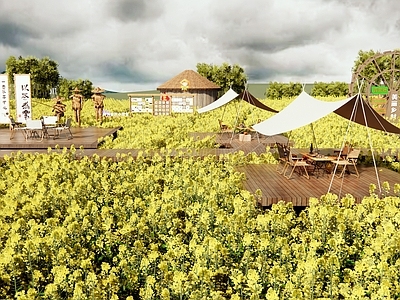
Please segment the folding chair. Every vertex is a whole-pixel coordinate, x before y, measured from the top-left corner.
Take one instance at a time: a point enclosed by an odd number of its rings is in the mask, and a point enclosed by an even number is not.
[[[23,123],[16,122],[14,118],[10,116],[9,118],[10,120],[10,132],[11,130],[10,136],[10,140],[14,138],[16,130],[17,131],[21,131],[24,137],[25,138],[26,138],[25,133],[25,127],[21,126],[22,124]]]
[[[63,131],[67,131],[67,133],[69,133],[68,139],[73,139],[73,136],[70,128],[71,126],[72,119],[70,118],[68,118],[63,126],[57,127],[54,128],[55,132],[53,139],[56,139],[56,137],[60,138],[61,134]]]
[[[276,144],[278,151],[279,156],[278,163],[276,169],[276,170],[279,174],[283,174],[285,172],[288,162],[288,155],[289,149],[288,151],[287,147],[280,143],[276,143]],[[281,170],[280,167],[281,165],[283,165]]]
[[[336,166],[335,170],[338,166],[342,166],[342,170],[340,174],[335,176],[340,177],[344,176],[346,170],[348,170],[350,174],[359,177],[359,173],[356,166],[357,164],[358,158],[360,154],[360,149],[353,149],[347,154],[346,159],[339,159],[331,161],[336,165]],[[354,167],[355,172],[354,174],[350,172],[349,167]]]
[[[220,118],[218,121],[219,123],[221,133],[222,132],[229,132],[230,130],[228,126],[229,125],[224,124],[222,120]]]
[[[42,141],[44,136],[43,125],[43,124],[42,120],[27,120],[26,122],[25,133],[25,137],[26,139],[31,138],[40,138],[40,141]]]
[[[301,174],[308,179],[309,179],[309,175],[307,169],[307,167],[312,166],[301,158],[294,158],[292,155],[291,151],[289,151],[288,154],[288,161],[286,169],[284,173],[284,176],[288,179],[290,179],[292,175],[296,168],[300,168],[300,172],[298,173],[302,173],[302,170],[304,170],[304,174]],[[292,168],[291,172],[290,173],[288,177],[286,174],[286,172],[289,167],[290,165]]]
[[[58,117],[56,116],[43,116],[42,120],[43,122],[43,126],[44,136],[45,138],[49,138],[49,129],[54,129],[57,125]]]
[[[43,121],[44,125],[48,127],[49,128],[53,126],[56,126],[58,122],[58,120],[57,116],[43,116]]]

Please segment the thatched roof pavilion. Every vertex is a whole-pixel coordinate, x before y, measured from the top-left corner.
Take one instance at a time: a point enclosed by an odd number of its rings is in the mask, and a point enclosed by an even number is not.
[[[218,91],[220,87],[203,76],[192,70],[185,70],[169,80],[162,84],[156,89],[162,94],[171,95],[177,97],[184,97],[187,95],[192,95],[194,99],[194,107],[200,108],[209,104],[216,100],[218,95]]]

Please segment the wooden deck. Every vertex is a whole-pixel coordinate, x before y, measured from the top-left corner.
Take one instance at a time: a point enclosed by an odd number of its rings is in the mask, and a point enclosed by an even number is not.
[[[64,135],[60,138],[54,140],[53,138],[40,140],[38,139],[30,139],[26,140],[21,132],[16,132],[14,138],[10,141],[10,131],[4,128],[0,129],[0,157],[19,151],[23,152],[46,153],[48,148],[54,149],[57,147],[61,149],[65,147],[70,148],[73,144],[76,149],[83,147],[82,155],[92,156],[95,153],[102,157],[115,158],[117,153],[124,154],[130,153],[134,158],[142,149],[97,149],[100,138],[112,135],[116,138],[121,127],[109,129],[90,127],[88,128],[71,128],[73,139],[67,139]],[[191,155],[203,156],[208,155],[215,155],[217,156],[238,151],[242,151],[246,153],[254,152],[258,154],[265,153],[266,147],[275,145],[276,142],[287,143],[288,141],[286,137],[280,135],[264,138],[259,138],[254,137],[250,142],[240,142],[237,135],[233,136],[231,134],[201,133],[193,133],[189,135],[196,139],[202,139],[207,136],[216,136],[216,142],[224,146],[219,148],[196,150],[190,149]],[[183,149],[178,151],[173,151],[172,155],[186,150]]]
[[[319,197],[327,193],[331,180],[330,175],[314,176],[307,179],[295,173],[290,180],[275,171],[276,165],[262,164],[238,167],[238,171],[245,173],[244,188],[253,193],[258,189],[263,193],[259,203],[262,206],[267,207],[279,201],[292,202],[295,207],[303,207],[308,206],[310,197]],[[65,147],[70,148],[72,144],[77,149],[76,153],[77,157],[98,155],[116,160],[118,154],[126,154],[135,157],[144,150],[136,149],[97,149],[100,138],[109,135],[116,136],[121,128],[106,129],[96,128],[71,128],[74,138],[70,140],[63,137],[59,139],[46,139],[42,141],[26,140],[21,132],[16,132],[14,139],[10,140],[10,131],[6,129],[0,129],[0,158],[18,151],[25,153],[47,153],[50,147],[55,151],[61,151]],[[289,142],[286,137],[279,135],[271,137],[255,137],[249,142],[240,142],[237,136],[232,137],[230,133],[216,134],[216,142],[225,147],[212,149],[190,150],[190,155],[201,156],[214,155],[218,156],[242,150],[246,154],[252,152],[259,154],[265,153],[267,147],[273,147],[277,141],[285,144]],[[348,193],[353,195],[358,202],[364,197],[369,195],[369,185],[372,183],[378,186],[374,167],[364,168],[359,167],[360,177],[346,176],[343,180],[335,177],[330,192],[342,196]],[[400,183],[400,174],[382,167],[378,172],[381,183],[388,181],[392,189],[395,183]],[[207,135],[215,135],[215,133],[192,133],[193,137],[201,139]],[[170,155],[179,155],[186,152],[182,150],[172,151]],[[153,152],[146,152],[149,157]],[[55,150],[57,145],[61,150]],[[83,150],[78,149],[83,146]]]
[[[38,139],[25,139],[22,131],[16,131],[13,139],[10,139],[10,130],[7,128],[0,129],[0,149],[14,150],[19,149],[42,149],[55,148],[57,145],[61,148],[65,147],[70,148],[72,144],[77,148],[82,147],[86,149],[97,149],[99,142],[99,138],[111,135],[116,135],[118,130],[119,130],[123,127],[111,128],[113,129],[91,127],[87,128],[80,128],[76,127],[70,129],[73,135],[73,139],[68,139],[64,131],[60,138],[55,139],[51,136],[42,140]],[[49,131],[51,135],[51,129]]]
[[[296,173],[290,179],[286,179],[283,175],[276,172],[276,165],[267,164],[249,165],[238,168],[238,171],[243,172],[246,176],[243,187],[253,193],[258,189],[262,192],[262,196],[259,202],[260,206],[269,206],[280,201],[288,202],[292,202],[294,206],[301,207],[308,206],[310,197],[320,198],[321,195],[325,195],[328,191],[331,183],[332,174],[325,174],[321,173],[319,176],[311,175],[310,180]],[[335,176],[331,186],[330,193],[336,194],[341,198],[348,194],[352,194],[358,203],[366,196],[369,196],[369,185],[374,183],[377,187],[375,193],[379,194],[377,177],[374,167],[364,167],[358,166],[358,170],[360,174],[359,178],[346,174],[343,179]],[[389,183],[392,191],[395,183],[400,183],[400,174],[394,171],[384,168],[378,168],[379,181],[381,184],[386,181]]]

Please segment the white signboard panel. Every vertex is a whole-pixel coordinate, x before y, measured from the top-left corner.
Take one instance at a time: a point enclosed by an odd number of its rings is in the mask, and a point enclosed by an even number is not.
[[[191,95],[189,96],[173,96],[172,99],[172,106],[171,108],[172,112],[183,113],[193,113],[193,101],[194,103],[193,96]]]
[[[10,114],[9,93],[8,75],[6,74],[0,74],[0,99],[1,103],[0,108],[0,123],[8,124],[10,122],[9,118]]]
[[[22,122],[24,123],[32,118],[31,91],[30,74],[14,74],[15,89],[16,107],[17,118],[17,122]]]
[[[153,98],[151,97],[144,98],[140,97],[132,97],[131,99],[130,97],[130,101],[131,109],[130,107],[131,112],[140,113],[152,113],[153,109]]]

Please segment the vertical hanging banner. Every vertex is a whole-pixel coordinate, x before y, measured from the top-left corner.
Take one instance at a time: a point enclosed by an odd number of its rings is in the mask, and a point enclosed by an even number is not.
[[[16,107],[17,121],[24,123],[32,118],[31,99],[31,89],[30,74],[14,74],[15,91]]]
[[[8,74],[0,74],[0,99],[1,103],[0,108],[0,123],[2,123],[6,124],[10,122],[9,116],[10,116],[9,94]]]

